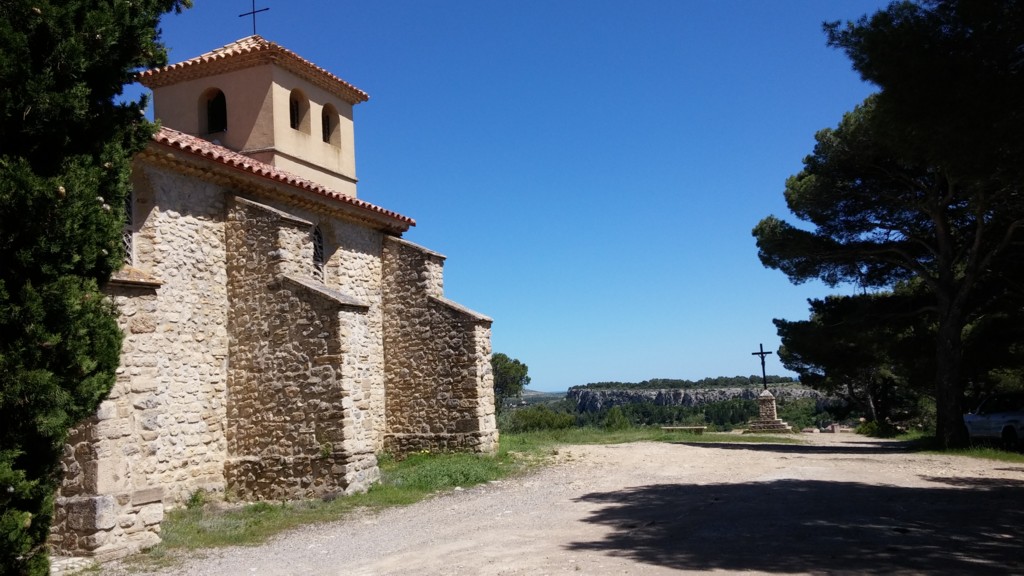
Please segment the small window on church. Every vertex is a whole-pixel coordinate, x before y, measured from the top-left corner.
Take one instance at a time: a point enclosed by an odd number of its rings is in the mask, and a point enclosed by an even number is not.
[[[313,231],[313,277],[320,282],[324,282],[325,255],[324,248],[324,240],[322,232],[318,225]]]
[[[322,141],[340,147],[340,133],[339,116],[337,110],[329,104],[324,106],[322,113]]]
[[[124,263],[127,265],[134,265],[133,252],[133,191],[130,187],[128,193],[125,198],[124,211],[124,224],[122,232],[122,244],[124,252]]]
[[[207,133],[225,132],[227,128],[227,120],[226,99],[223,92],[219,90],[214,90],[208,97],[206,105]]]
[[[291,128],[304,132],[308,134],[310,132],[309,121],[309,105],[308,100],[302,92],[298,90],[293,90],[290,95],[289,102],[289,123]]]

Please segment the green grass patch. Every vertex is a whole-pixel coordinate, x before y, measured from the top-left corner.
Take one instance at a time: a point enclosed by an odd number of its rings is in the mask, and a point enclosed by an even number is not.
[[[923,436],[911,440],[912,449],[922,452],[945,455],[955,455],[1018,464],[1024,463],[1024,453],[1018,450],[1013,450],[1002,447],[995,443],[991,444],[976,444],[966,448],[952,449],[941,449],[937,440],[931,436]]]
[[[1024,454],[1018,451],[1012,451],[989,446],[972,446],[971,448],[944,451],[943,453],[948,454],[960,455],[975,458],[1005,462],[1010,463],[1024,463]]]
[[[420,453],[413,454],[400,461],[381,459],[380,463],[382,475],[381,486],[393,487],[400,490],[427,494],[452,488],[471,486],[502,478],[520,470],[521,468],[507,451],[500,451],[497,456],[491,457],[465,453],[442,454]]]
[[[179,509],[169,512],[162,524],[162,543],[158,548],[174,549],[178,548],[189,549],[239,545],[252,545],[261,543],[271,536],[284,530],[306,524],[332,520],[343,516],[354,508],[361,495],[356,495],[351,498],[341,498],[327,502],[318,500],[287,503],[260,502],[236,507],[209,506]]]
[[[943,449],[936,438],[932,435],[919,431],[911,431],[897,435],[894,439],[901,442],[907,449],[914,452],[927,453],[939,455],[949,455],[960,456],[1011,463],[1024,463],[1024,454],[1019,450],[1014,450],[1002,447],[996,442],[989,444],[976,444],[966,448],[952,449]]]
[[[799,441],[797,435],[748,435],[708,432],[697,434],[681,431],[663,431],[660,427],[652,426],[611,430],[595,427],[580,427],[565,429],[536,431],[513,434],[503,434],[501,438],[503,448],[511,451],[527,453],[540,453],[561,445],[615,444],[644,441],[665,442],[734,443],[795,443]]]
[[[145,564],[165,564],[183,551],[237,545],[258,545],[274,535],[289,529],[313,523],[335,521],[354,513],[370,513],[383,508],[414,503],[432,494],[459,487],[468,487],[514,475],[536,463],[538,459],[510,453],[504,447],[495,457],[461,453],[449,454],[417,453],[400,461],[386,456],[379,457],[381,481],[373,485],[368,492],[330,499],[293,502],[263,502],[234,506],[228,504],[205,502],[205,495],[189,498],[189,506],[168,512],[162,524],[162,544],[135,559]]]

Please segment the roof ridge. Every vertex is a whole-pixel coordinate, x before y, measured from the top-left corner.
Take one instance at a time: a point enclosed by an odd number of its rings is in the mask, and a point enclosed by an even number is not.
[[[369,95],[336,75],[276,43],[254,34],[240,39],[192,58],[164,66],[143,71],[137,75],[139,82],[150,88],[167,85],[194,75],[198,77],[207,74],[221,73],[234,60],[239,68],[253,65],[252,56],[260,60],[264,52],[266,60],[276,62],[315,83],[321,83],[326,87],[353,104],[368,101]]]
[[[202,58],[205,56],[211,56],[221,54],[235,48],[246,47],[250,46],[257,47],[262,47],[273,43],[256,34],[239,39],[220,47],[214,49],[194,58]]]

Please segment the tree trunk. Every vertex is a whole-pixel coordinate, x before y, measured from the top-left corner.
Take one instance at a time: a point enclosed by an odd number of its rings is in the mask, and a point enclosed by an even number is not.
[[[879,422],[879,418],[878,411],[876,407],[875,397],[873,387],[869,384],[867,387],[867,400],[870,414],[870,419],[875,422]]]
[[[943,448],[954,448],[965,447],[970,443],[963,421],[963,400],[964,388],[960,375],[962,364],[962,324],[947,314],[939,322],[936,352],[935,398],[936,402],[936,437]]]

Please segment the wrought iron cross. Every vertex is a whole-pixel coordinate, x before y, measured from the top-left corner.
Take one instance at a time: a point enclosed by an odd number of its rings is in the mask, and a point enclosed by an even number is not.
[[[256,14],[262,12],[269,11],[270,8],[264,8],[257,10],[255,6],[255,0],[252,0],[252,10],[246,13],[240,14],[239,17],[252,16],[253,28],[253,35],[256,35]]]
[[[763,344],[759,344],[760,352],[753,352],[752,355],[760,356],[762,370],[762,374],[764,389],[767,390],[767,383],[765,363],[765,357],[772,354],[772,351],[763,351]]]

